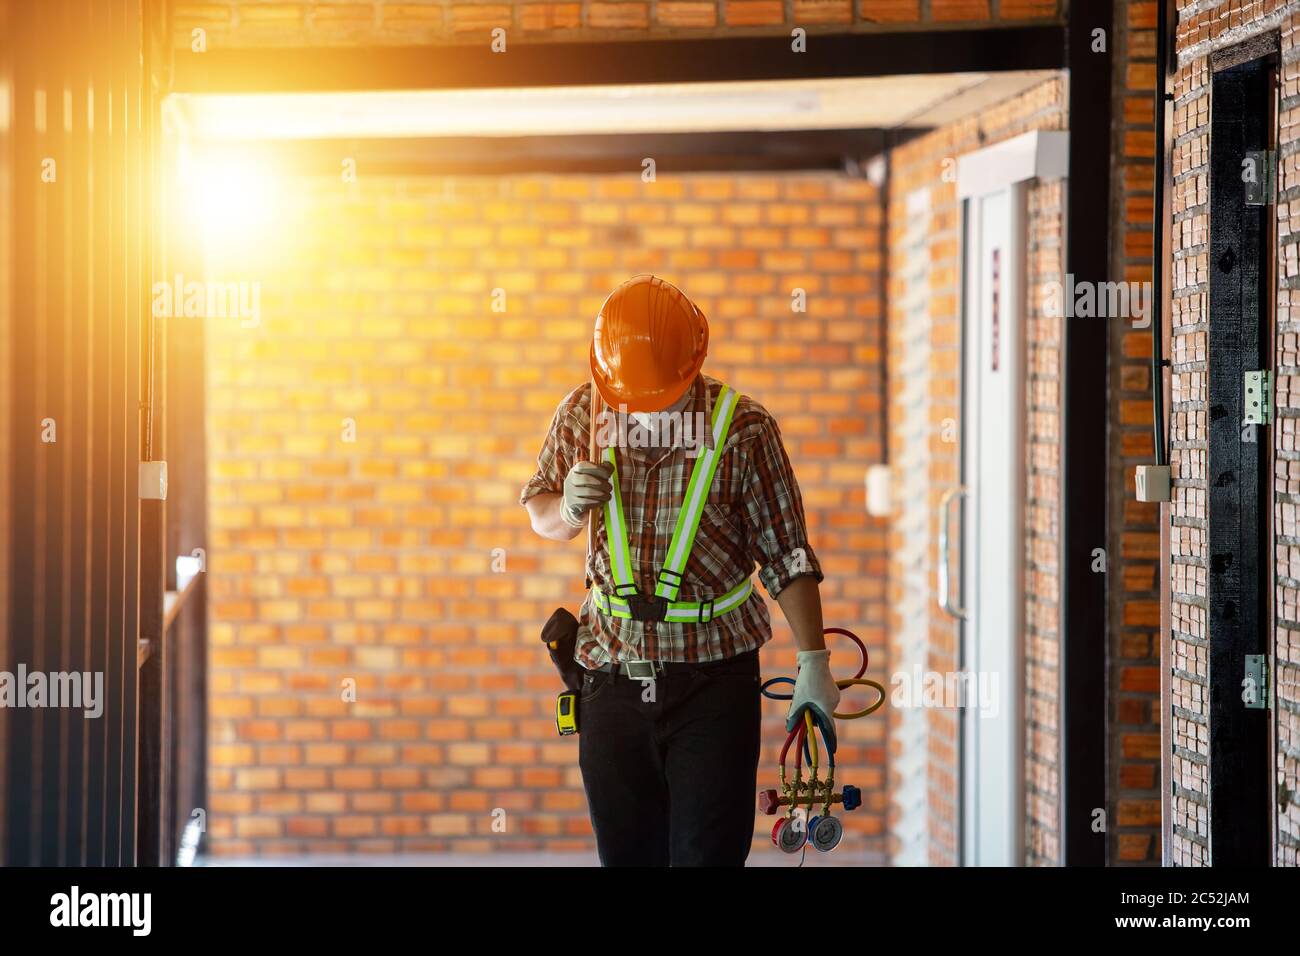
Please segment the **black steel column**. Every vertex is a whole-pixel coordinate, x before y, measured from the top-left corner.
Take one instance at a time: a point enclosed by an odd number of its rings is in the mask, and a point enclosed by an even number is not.
[[[1108,319],[1070,317],[1063,319],[1061,466],[1062,471],[1061,742],[1062,863],[1069,865],[1104,865],[1107,853],[1107,834],[1094,831],[1095,810],[1107,808],[1106,769],[1107,685],[1107,575],[1093,572],[1093,548],[1106,547],[1108,464]],[[1076,284],[1109,282],[1112,46],[1113,38],[1111,3],[1071,3],[1067,39],[1070,126],[1066,269]],[[1093,52],[1097,30],[1103,31],[1107,52]]]

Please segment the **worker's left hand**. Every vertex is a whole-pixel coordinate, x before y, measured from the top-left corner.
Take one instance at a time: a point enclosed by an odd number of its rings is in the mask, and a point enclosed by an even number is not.
[[[840,690],[831,674],[829,662],[830,653],[829,649],[803,650],[797,653],[798,671],[790,709],[787,718],[787,731],[794,730],[804,718],[804,712],[811,711],[814,720],[822,729],[827,743],[833,752],[836,746],[836,740],[833,715],[840,698]]]

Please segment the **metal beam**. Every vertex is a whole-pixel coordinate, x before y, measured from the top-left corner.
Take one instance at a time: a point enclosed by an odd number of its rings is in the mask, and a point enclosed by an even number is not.
[[[224,143],[220,146],[301,172],[337,176],[343,158],[354,159],[358,171],[369,174],[480,175],[523,173],[641,173],[643,160],[652,156],[658,173],[713,171],[737,172],[824,169],[841,170],[918,135],[921,131],[899,133],[869,129],[804,131],[595,135],[445,137],[397,139],[336,139],[272,142]]]
[[[1106,547],[1108,476],[1107,416],[1109,331],[1103,318],[1063,318],[1063,390],[1061,434],[1062,511],[1061,678],[1061,862],[1066,865],[1105,865],[1108,834],[1094,830],[1095,810],[1107,808],[1106,747],[1109,702],[1106,683],[1108,648],[1106,575],[1093,571],[1093,549]],[[1112,11],[1109,4],[1090,5],[1072,3],[1068,33],[1070,146],[1066,221],[1068,225],[1066,269],[1076,284],[1105,282],[1109,279],[1112,58],[1091,51],[1093,32],[1099,29],[1112,36]]]
[[[1060,25],[972,30],[812,34],[805,53],[793,53],[789,36],[716,38],[514,44],[505,53],[494,53],[487,43],[431,46],[275,49],[211,49],[203,53],[175,50],[170,92],[280,92],[503,88],[808,79],[1053,69],[1065,66],[1065,32]]]

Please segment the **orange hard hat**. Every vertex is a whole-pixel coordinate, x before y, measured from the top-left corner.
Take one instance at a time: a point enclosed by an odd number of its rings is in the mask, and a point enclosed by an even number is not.
[[[703,313],[683,292],[661,278],[640,274],[619,285],[604,302],[596,322],[590,354],[593,381],[608,407],[625,406],[628,412],[655,412],[669,407],[687,391],[702,367],[708,344],[708,323]]]

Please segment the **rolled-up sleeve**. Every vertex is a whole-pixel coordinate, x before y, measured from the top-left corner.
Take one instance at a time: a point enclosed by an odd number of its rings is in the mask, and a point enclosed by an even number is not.
[[[793,579],[812,574],[820,583],[824,577],[818,560],[808,540],[801,494],[775,420],[764,412],[752,439],[743,443],[745,466],[743,501],[749,532],[748,536],[752,556],[759,566],[759,577],[769,594],[775,598]]]
[[[519,499],[521,506],[537,495],[544,493],[562,493],[565,478],[577,459],[577,449],[587,447],[587,428],[582,423],[583,415],[579,413],[583,395],[583,386],[565,397],[556,410],[537,459],[537,470],[524,486]]]

